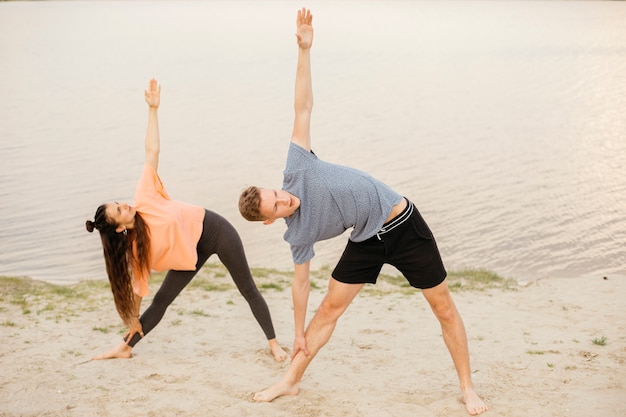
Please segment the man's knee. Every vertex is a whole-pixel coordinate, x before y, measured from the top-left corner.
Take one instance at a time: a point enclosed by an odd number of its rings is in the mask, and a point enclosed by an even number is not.
[[[336,321],[346,310],[353,299],[363,286],[363,284],[347,284],[341,283],[331,278],[328,291],[317,311],[316,316],[327,321]]]
[[[424,292],[433,312],[441,322],[447,322],[455,320],[458,316],[458,312],[450,294],[446,287],[436,288],[433,292]]]
[[[316,314],[322,319],[329,321],[336,321],[343,313],[346,309],[348,305],[334,301],[327,296],[322,302],[319,307]]]
[[[433,312],[436,316],[440,322],[452,322],[458,318],[458,312],[454,304],[450,298],[449,300],[438,302],[432,305]]]

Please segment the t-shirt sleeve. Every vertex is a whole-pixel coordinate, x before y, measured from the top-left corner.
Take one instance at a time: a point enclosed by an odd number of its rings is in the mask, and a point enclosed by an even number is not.
[[[292,172],[300,171],[307,168],[311,163],[317,159],[316,155],[310,151],[308,151],[295,143],[291,142],[289,147],[285,169],[285,173]]]
[[[300,196],[304,193],[304,184],[303,179],[307,170],[315,163],[317,156],[313,153],[292,142],[291,141],[288,153],[286,167],[283,173],[283,189],[295,195]],[[291,223],[286,219],[288,227],[294,229],[286,233],[285,238],[290,244],[293,262],[297,264],[302,264],[312,259],[315,255],[313,244],[302,243],[298,237],[305,234],[300,225]],[[294,240],[286,237],[290,232]]]
[[[170,198],[157,172],[148,164],[144,164],[144,168],[136,189],[135,196],[136,201],[145,195],[149,196],[157,194],[164,198],[169,200]]]
[[[304,263],[314,258],[315,254],[313,245],[290,245],[291,250],[292,254],[292,258],[294,263],[299,265]]]

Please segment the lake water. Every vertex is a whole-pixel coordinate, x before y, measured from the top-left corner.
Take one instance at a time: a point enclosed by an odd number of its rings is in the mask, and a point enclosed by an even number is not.
[[[624,214],[626,171],[626,2],[326,1],[310,1],[316,30],[312,58],[315,103],[312,125],[313,148],[321,158],[366,170],[414,201],[434,231],[448,269],[485,267],[517,280],[626,274],[626,220]],[[172,198],[211,208],[228,218],[241,233],[251,266],[289,269],[291,262],[282,222],[269,226],[243,221],[236,208],[239,191],[252,184],[279,188],[293,120],[293,88],[296,62],[295,13],[302,4],[289,1],[145,1],[113,2],[72,1],[66,2],[0,2],[0,275],[24,275],[59,284],[106,277],[99,236],[85,232],[84,224],[100,203],[114,200],[131,202],[143,161],[143,144],[147,115],[143,92],[149,78],[156,77],[163,86],[160,119],[162,149],[159,172]],[[335,264],[345,243],[346,235],[317,245],[313,268]]]

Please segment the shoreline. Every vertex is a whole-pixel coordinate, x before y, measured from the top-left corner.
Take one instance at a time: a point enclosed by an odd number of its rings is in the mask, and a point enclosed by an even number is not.
[[[376,286],[367,285],[340,320],[333,337],[307,370],[298,396],[280,398],[268,404],[253,403],[251,394],[272,384],[286,369],[287,363],[274,363],[258,325],[221,264],[208,264],[169,308],[161,323],[135,347],[132,360],[88,361],[93,356],[117,344],[124,330],[106,281],[85,281],[69,285],[51,284],[27,278],[0,278],[0,362],[3,372],[0,393],[0,416],[116,416],[126,414],[185,416],[208,415],[239,416],[466,416],[453,367],[435,319],[423,297],[394,276],[383,275]],[[485,273],[451,276],[448,281],[467,328],[475,387],[491,408],[485,415],[525,416],[529,415],[553,416],[626,415],[626,316],[626,279],[558,278],[534,281],[526,286]],[[290,350],[293,336],[290,272],[253,268],[253,274],[269,305],[280,344]],[[309,319],[324,295],[329,270],[313,271]],[[144,309],[161,282],[158,274],[150,283],[151,292],[144,302]]]

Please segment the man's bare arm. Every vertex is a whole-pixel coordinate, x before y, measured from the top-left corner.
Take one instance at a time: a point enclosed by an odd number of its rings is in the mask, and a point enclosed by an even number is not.
[[[313,38],[312,15],[309,10],[303,9],[297,12],[297,26],[298,58],[295,87],[295,94],[294,105],[295,117],[291,141],[308,150],[311,150],[310,129],[310,123],[313,104],[313,98],[311,72],[310,57],[310,49],[312,45]]]

